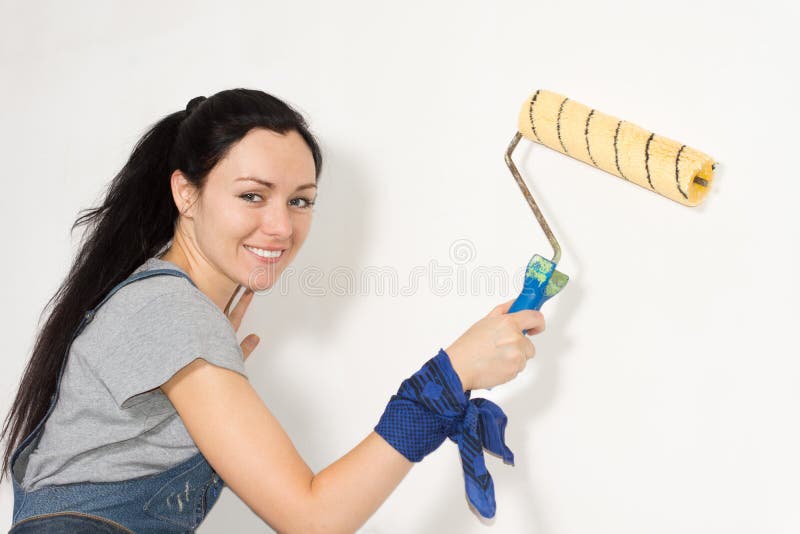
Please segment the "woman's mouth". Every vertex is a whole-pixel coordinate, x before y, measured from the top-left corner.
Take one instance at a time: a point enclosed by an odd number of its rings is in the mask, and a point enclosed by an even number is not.
[[[247,245],[243,245],[249,252],[262,262],[267,263],[274,263],[280,260],[284,253],[286,249],[272,251],[249,246]]]

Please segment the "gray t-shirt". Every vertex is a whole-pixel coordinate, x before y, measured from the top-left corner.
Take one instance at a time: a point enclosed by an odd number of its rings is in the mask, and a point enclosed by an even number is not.
[[[93,319],[73,342],[62,378],[57,403],[45,424],[39,440],[34,440],[17,458],[15,473],[23,488],[30,491],[49,485],[82,482],[111,482],[155,474],[178,464],[199,452],[171,402],[158,388],[183,367],[198,358],[247,376],[240,347],[230,321],[208,297],[184,278],[165,274],[138,280],[121,288],[98,309]],[[182,269],[170,262],[153,256],[133,272],[158,268]]]

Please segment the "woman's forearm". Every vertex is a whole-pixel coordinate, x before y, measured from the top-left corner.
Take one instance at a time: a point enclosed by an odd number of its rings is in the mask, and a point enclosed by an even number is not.
[[[315,475],[312,480],[311,489],[312,512],[315,516],[314,524],[318,533],[353,533],[365,523],[389,496],[410,470],[414,464],[397,451],[379,435],[373,431],[358,445],[342,457]]]

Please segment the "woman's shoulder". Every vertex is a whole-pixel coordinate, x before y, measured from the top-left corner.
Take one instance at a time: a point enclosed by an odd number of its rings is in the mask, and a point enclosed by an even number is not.
[[[132,312],[141,307],[145,306],[154,300],[168,296],[179,298],[189,296],[188,288],[193,287],[189,281],[182,276],[171,275],[164,273],[140,278],[126,283],[115,291],[108,299],[105,305],[110,305],[115,308],[126,309]],[[131,276],[147,271],[152,271],[160,267],[153,266],[152,258],[133,272]]]
[[[135,270],[132,275],[166,268],[177,275],[163,272],[131,281],[116,290],[97,311],[96,317],[100,320],[104,317],[123,326],[130,327],[142,322],[149,326],[160,321],[166,321],[173,324],[182,323],[196,327],[201,324],[207,328],[212,327],[216,330],[227,330],[232,328],[228,319],[214,303],[188,279],[188,275],[175,264],[154,257],[149,259]]]
[[[165,274],[138,279],[120,288],[100,307],[84,333],[77,340],[76,348],[108,390],[122,409],[133,405],[133,398],[160,386],[180,369],[197,358],[202,358],[213,364],[235,371],[246,377],[241,349],[230,321],[214,303],[185,277]],[[145,269],[137,269],[134,273],[159,267],[158,263],[146,262]]]

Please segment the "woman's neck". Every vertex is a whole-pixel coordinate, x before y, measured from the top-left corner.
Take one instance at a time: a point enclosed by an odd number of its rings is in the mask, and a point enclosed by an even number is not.
[[[159,258],[170,262],[181,268],[191,279],[197,287],[207,296],[226,314],[237,292],[241,286],[232,282],[229,278],[215,269],[204,260],[200,259],[193,259],[191,254],[187,254],[180,245],[175,243]]]

